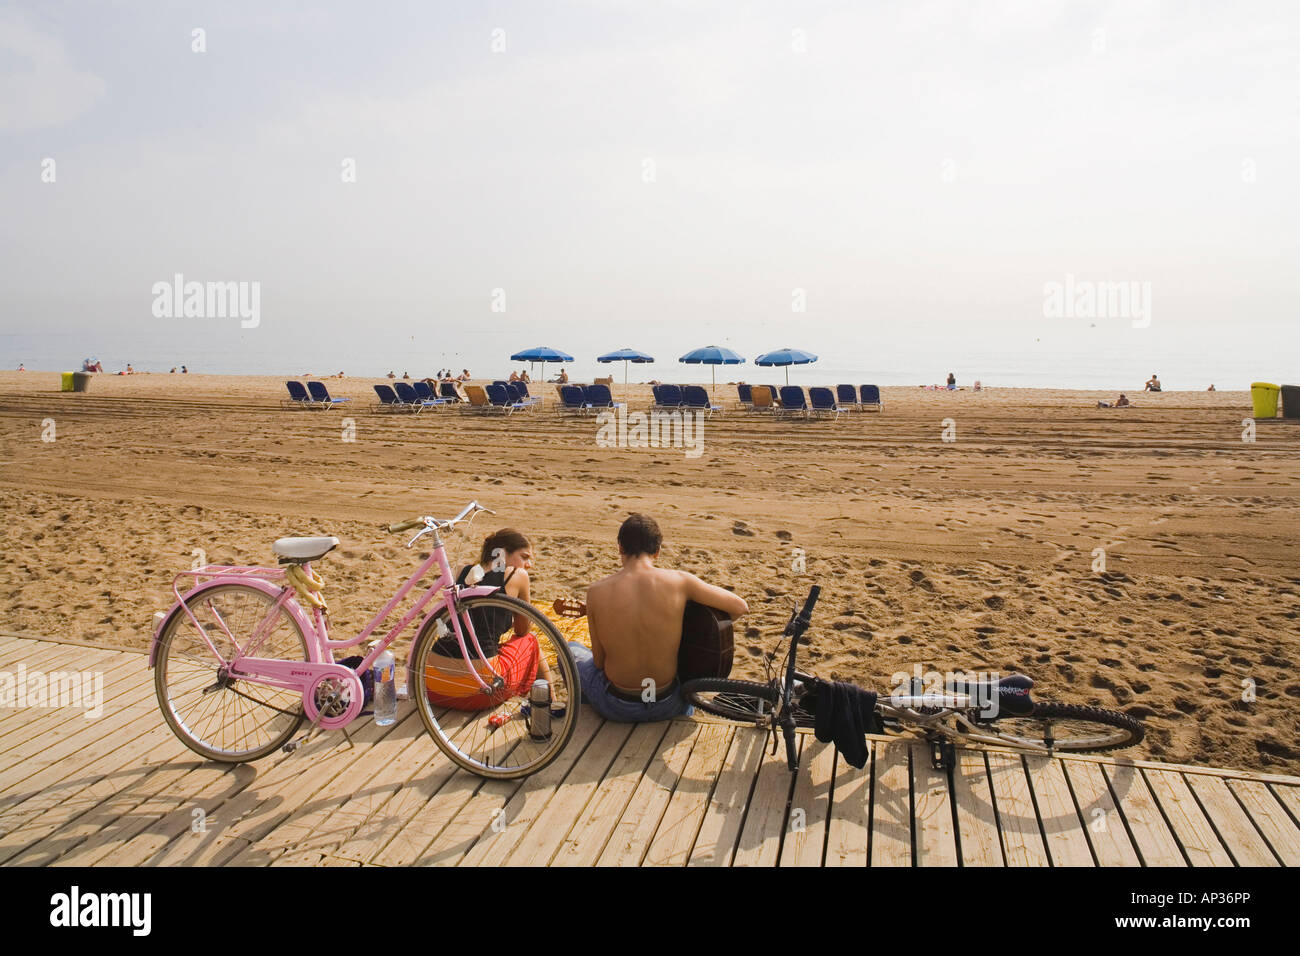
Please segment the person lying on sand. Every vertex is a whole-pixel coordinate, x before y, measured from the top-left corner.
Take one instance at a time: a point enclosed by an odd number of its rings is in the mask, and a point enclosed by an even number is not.
[[[479,646],[494,671],[505,680],[510,695],[527,695],[536,679],[551,681],[550,671],[526,618],[514,615],[506,608],[485,608],[469,612]],[[528,571],[532,564],[531,542],[521,533],[511,528],[505,528],[485,537],[478,563],[462,567],[456,582],[458,586],[496,586],[509,596],[530,602],[530,582]],[[433,652],[440,662],[425,667],[426,691],[432,704],[459,710],[474,711],[492,708],[499,699],[487,695],[468,672],[459,643],[452,631],[434,644]]]
[[[633,513],[624,521],[617,535],[622,570],[590,585],[586,599],[591,647],[571,643],[585,700],[606,720],[633,722],[664,720],[692,711],[682,694],[677,668],[684,608],[688,599],[723,611],[735,619],[748,612],[746,601],[726,590],[706,583],[691,573],[655,567],[663,538],[656,522],[647,516]]]
[[[1109,408],[1132,407],[1130,402],[1124,393],[1121,393],[1119,397],[1114,403],[1098,402],[1098,408]]]

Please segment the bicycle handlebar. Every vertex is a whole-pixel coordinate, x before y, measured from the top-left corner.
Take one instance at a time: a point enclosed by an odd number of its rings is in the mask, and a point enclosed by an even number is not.
[[[423,526],[428,530],[436,530],[454,527],[468,516],[472,517],[480,513],[495,514],[495,511],[480,506],[477,501],[471,501],[456,517],[445,520],[439,520],[429,516],[415,517],[382,527],[390,533],[398,533],[414,528]]]

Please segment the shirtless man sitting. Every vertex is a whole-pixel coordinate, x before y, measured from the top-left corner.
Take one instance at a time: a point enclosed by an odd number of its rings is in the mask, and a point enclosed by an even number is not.
[[[591,585],[586,596],[591,648],[571,643],[577,664],[584,697],[604,719],[633,722],[663,720],[691,711],[680,692],[676,673],[683,615],[687,599],[719,609],[735,619],[748,612],[747,602],[727,590],[705,583],[691,573],[655,567],[663,538],[655,521],[647,516],[633,513],[621,525],[618,534],[621,570]]]

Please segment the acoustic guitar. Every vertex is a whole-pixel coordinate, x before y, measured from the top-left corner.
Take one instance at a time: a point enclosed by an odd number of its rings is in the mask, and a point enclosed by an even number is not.
[[[682,638],[678,658],[678,677],[682,682],[700,678],[727,678],[732,670],[734,651],[733,624],[731,618],[721,610],[687,600],[682,623]]]
[[[728,615],[717,609],[687,600],[682,620],[682,637],[678,658],[678,677],[682,682],[699,678],[727,678],[731,672],[734,655],[733,622]],[[558,617],[579,618],[586,615],[586,603],[579,600],[562,598],[554,602],[553,608]]]

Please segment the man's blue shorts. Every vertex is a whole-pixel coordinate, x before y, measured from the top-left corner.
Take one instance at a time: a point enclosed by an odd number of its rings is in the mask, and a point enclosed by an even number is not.
[[[577,665],[584,700],[605,719],[618,722],[644,722],[666,720],[680,715],[687,716],[693,714],[693,709],[681,694],[680,683],[675,682],[673,693],[652,702],[628,701],[610,692],[610,683],[604,672],[595,665],[591,649],[574,641],[568,644]]]

